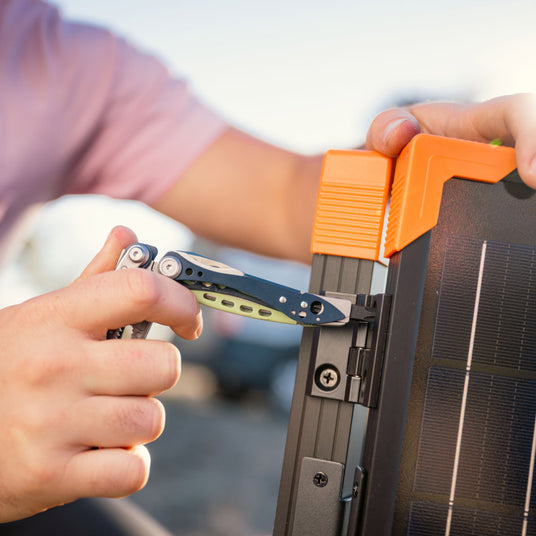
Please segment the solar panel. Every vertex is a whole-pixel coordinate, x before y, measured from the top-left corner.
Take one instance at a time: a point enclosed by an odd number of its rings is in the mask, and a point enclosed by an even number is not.
[[[455,179],[446,189],[438,224],[430,233],[420,326],[410,392],[403,452],[400,468],[401,477],[397,492],[394,534],[421,535],[519,535],[536,534],[534,520],[536,492],[533,488],[536,441],[536,244],[534,237],[536,208],[532,197],[515,196],[501,184],[492,186]]]

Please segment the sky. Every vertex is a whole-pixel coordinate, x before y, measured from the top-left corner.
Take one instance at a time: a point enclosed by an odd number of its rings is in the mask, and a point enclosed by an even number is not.
[[[179,76],[185,77],[204,100],[240,127],[290,148],[307,152],[354,146],[363,140],[368,125],[376,113],[403,98],[460,99],[481,100],[503,94],[536,90],[536,71],[533,62],[536,50],[536,3],[532,0],[452,0],[440,2],[432,0],[403,1],[383,0],[273,0],[269,2],[249,0],[154,0],[150,3],[140,0],[60,0],[55,2],[70,17],[104,25],[160,58]]]

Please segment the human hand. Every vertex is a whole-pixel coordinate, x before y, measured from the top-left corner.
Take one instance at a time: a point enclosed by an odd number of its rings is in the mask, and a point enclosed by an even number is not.
[[[180,355],[171,343],[151,340],[105,340],[107,330],[146,320],[171,326],[178,335],[188,339],[196,338],[203,327],[199,306],[192,293],[164,276],[140,269],[113,271],[121,250],[137,238],[126,228],[117,228],[112,231],[105,245],[79,278],[70,286],[0,311],[0,337],[2,351],[0,361],[0,424],[3,434],[0,450],[0,523],[22,518],[54,506],[88,496],[119,497],[134,493],[146,484],[151,460],[144,444],[156,439],[162,433],[165,418],[162,404],[152,396],[175,385],[180,373]]]
[[[515,147],[517,165],[520,176],[531,188],[536,188],[536,94],[517,94],[498,98],[475,104],[433,103],[421,103],[404,108],[390,109],[379,114],[371,124],[367,137],[366,148],[372,150],[376,150],[390,157],[396,157],[413,136],[419,132],[488,143],[495,139],[499,139],[503,145]]]

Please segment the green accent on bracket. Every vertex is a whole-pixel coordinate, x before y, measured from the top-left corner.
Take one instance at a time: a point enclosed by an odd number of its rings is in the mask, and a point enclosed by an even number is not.
[[[297,322],[281,312],[269,307],[234,296],[201,290],[192,290],[200,304],[208,306],[215,309],[261,320],[289,324],[297,324]]]
[[[502,141],[498,138],[494,138],[490,143],[490,145],[496,146],[500,146],[502,145]]]

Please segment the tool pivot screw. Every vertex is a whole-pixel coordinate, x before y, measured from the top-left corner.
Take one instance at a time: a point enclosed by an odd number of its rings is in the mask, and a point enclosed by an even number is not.
[[[140,245],[136,245],[129,250],[128,255],[129,259],[133,262],[137,264],[141,264],[147,261],[149,257],[149,251],[144,247]]]
[[[180,262],[176,259],[172,257],[164,257],[159,265],[159,272],[169,278],[173,279],[181,273],[182,268]]]

